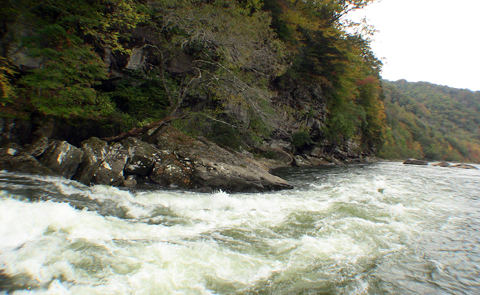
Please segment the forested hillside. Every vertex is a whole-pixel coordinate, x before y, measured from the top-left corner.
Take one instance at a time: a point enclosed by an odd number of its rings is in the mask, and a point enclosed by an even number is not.
[[[383,140],[385,128],[384,104],[379,100],[380,90],[379,74],[381,63],[371,52],[369,38],[372,31],[367,25],[348,22],[344,17],[350,11],[362,8],[374,0],[325,0],[319,1],[263,0],[79,0],[13,1],[3,0],[0,9],[0,84],[1,88],[0,115],[11,129],[14,120],[25,120],[32,133],[55,120],[58,131],[51,136],[77,143],[91,136],[112,136],[135,127],[145,127],[166,119],[184,132],[195,137],[202,136],[228,147],[253,151],[273,139],[289,143],[294,154],[308,154],[318,146],[315,156],[328,155],[341,160],[376,154]],[[10,135],[2,141],[12,141],[14,136]],[[18,142],[29,143],[27,136]]]
[[[480,92],[474,92],[464,89],[456,89],[424,82],[410,83],[404,80],[400,80],[395,82],[383,81],[383,89],[385,96],[385,103],[388,127],[386,133],[386,142],[379,156],[400,159],[410,157],[433,160],[444,160],[480,163]]]

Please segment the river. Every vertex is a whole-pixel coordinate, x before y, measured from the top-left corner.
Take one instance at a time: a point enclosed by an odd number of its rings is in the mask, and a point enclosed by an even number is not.
[[[381,162],[372,164],[354,164],[308,168],[287,168],[275,172],[295,185],[295,189],[277,192],[240,194],[183,192],[178,190],[143,190],[129,191],[107,186],[88,187],[61,178],[30,176],[0,171],[0,294],[480,294],[480,170],[403,165],[396,162]]]

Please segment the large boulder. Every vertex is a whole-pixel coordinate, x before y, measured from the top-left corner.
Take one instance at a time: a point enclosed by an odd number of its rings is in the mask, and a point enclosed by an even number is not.
[[[161,185],[166,186],[175,186],[183,188],[192,188],[195,186],[192,180],[194,170],[192,162],[188,159],[180,157],[175,153],[164,152],[159,154],[154,166],[152,173],[150,175],[150,180]]]
[[[50,145],[45,151],[40,159],[41,163],[50,169],[55,173],[60,175],[70,180],[75,174],[79,165],[82,160],[83,154],[82,150],[72,145],[65,141],[53,141]]]
[[[152,171],[155,161],[156,155],[160,153],[157,148],[153,145],[140,140],[136,138],[131,137],[126,139],[122,142],[124,149],[128,151],[129,156],[125,168],[125,172],[129,174],[141,175],[144,176],[148,174]]]
[[[104,141],[94,137],[92,137],[82,143],[81,148],[84,153],[82,161],[80,165],[77,173],[74,177],[74,179],[86,185],[90,184],[94,175],[98,171],[100,166],[105,159],[109,150],[108,144]]]
[[[37,159],[27,152],[23,151],[21,147],[15,144],[9,144],[4,147],[0,149],[0,170],[4,170],[12,172],[19,172],[31,174],[46,175],[55,175],[55,173],[50,169],[41,164]]]
[[[42,136],[26,148],[26,152],[31,154],[33,156],[38,158],[39,157],[46,151],[50,144],[49,140],[46,136]]]
[[[428,165],[428,161],[412,159],[408,159],[404,161],[403,164],[418,165]]]
[[[225,149],[207,140],[196,140],[170,127],[160,134],[151,134],[148,140],[162,150],[161,161],[156,163],[151,178],[152,180],[178,186],[195,189],[237,191],[255,190],[260,191],[293,188],[286,181],[269,173],[268,169],[253,159],[241,153]],[[161,181],[157,181],[153,175],[158,175]]]
[[[104,159],[99,166],[92,179],[92,183],[100,184],[118,186],[123,185],[125,180],[124,173],[124,169],[126,165],[128,158],[128,152],[120,143],[116,143],[112,146],[109,146],[107,153]]]

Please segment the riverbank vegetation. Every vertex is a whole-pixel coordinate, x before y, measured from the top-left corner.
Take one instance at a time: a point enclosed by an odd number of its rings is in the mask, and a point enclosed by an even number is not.
[[[453,150],[454,158],[466,159],[478,150],[478,144],[469,137],[473,130],[467,129],[463,134],[448,124],[442,127],[449,135],[431,125],[432,116],[457,116],[452,112],[424,116],[408,108],[412,103],[399,102],[392,85],[382,86],[380,79],[381,62],[371,53],[370,42],[374,30],[365,23],[353,23],[347,20],[348,12],[362,8],[375,0],[324,0],[320,1],[266,0],[81,0],[11,1],[5,0],[0,9],[0,118],[35,122],[31,129],[38,129],[52,117],[64,124],[76,126],[67,133],[78,141],[101,134],[111,136],[136,128],[161,125],[156,123],[173,117],[172,124],[190,136],[207,138],[229,148],[253,151],[272,139],[290,142],[294,154],[308,154],[319,146],[322,154],[344,159],[375,155],[386,144],[380,155],[388,158],[409,156],[435,158]],[[420,109],[432,107],[428,103],[419,101]],[[467,121],[461,125],[449,119],[459,128],[469,125]],[[71,132],[83,128],[89,126],[87,131]],[[388,104],[386,114],[384,104]]]
[[[411,157],[421,159],[480,163],[480,119],[478,115],[480,111],[480,92],[474,92],[464,89],[456,89],[424,82],[410,83],[404,80],[400,80],[395,82],[383,81],[383,87],[388,124],[385,144],[380,153],[382,157],[399,159]]]

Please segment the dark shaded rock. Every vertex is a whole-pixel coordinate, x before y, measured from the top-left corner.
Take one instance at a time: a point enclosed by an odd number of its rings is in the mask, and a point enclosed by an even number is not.
[[[175,185],[188,188],[198,188],[214,190],[220,189],[228,191],[240,191],[255,190],[260,191],[293,188],[284,180],[267,172],[269,170],[253,159],[240,153],[222,148],[215,144],[206,140],[196,140],[184,134],[173,128],[169,127],[159,135],[150,136],[150,142],[157,145],[162,152],[161,161],[156,163],[150,178],[158,183],[163,182],[170,185]]]
[[[124,169],[128,159],[128,151],[124,149],[120,143],[117,143],[110,147],[104,161],[100,164],[98,169],[95,173],[92,179],[92,183],[100,184],[118,186],[122,185],[125,179],[124,176]]]
[[[420,165],[428,165],[428,161],[412,159],[408,159],[404,161],[403,164]]]
[[[19,172],[31,174],[46,175],[55,175],[55,173],[50,169],[44,166],[34,157],[28,153],[23,151],[21,147],[15,144],[10,144],[0,149],[0,170],[6,170],[12,172]]]
[[[49,147],[50,143],[48,138],[44,136],[42,136],[37,140],[26,148],[25,152],[29,153],[35,157],[40,157],[46,150]]]
[[[145,175],[149,174],[152,170],[155,162],[155,157],[159,152],[157,148],[151,144],[142,141],[136,138],[131,137],[126,139],[122,142],[124,147],[128,152],[129,157],[127,163],[125,167],[125,172],[131,174],[141,175]]]
[[[84,153],[82,160],[79,166],[77,174],[74,177],[74,179],[86,185],[90,184],[93,177],[98,170],[101,164],[105,159],[109,150],[109,146],[106,142],[95,137],[93,137],[83,142],[81,148]]]
[[[79,165],[82,160],[83,155],[83,151],[76,147],[71,145],[65,141],[53,141],[44,153],[40,160],[41,163],[52,170],[54,172],[68,179],[72,178],[75,174]]]
[[[450,164],[446,162],[440,162],[438,163],[432,164],[432,166],[445,167],[450,167]]]
[[[472,165],[462,163],[460,164],[452,165],[451,167],[455,168],[468,169],[478,169],[478,168]]]

